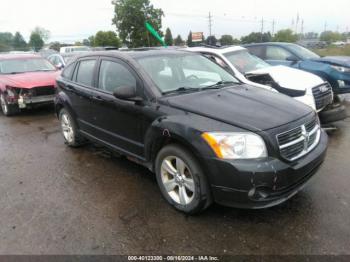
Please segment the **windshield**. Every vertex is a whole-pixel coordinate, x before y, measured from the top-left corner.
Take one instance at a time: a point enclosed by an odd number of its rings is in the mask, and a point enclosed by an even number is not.
[[[54,66],[48,61],[44,59],[40,58],[29,58],[25,59],[21,58],[23,59],[12,59],[0,61],[0,74],[8,74],[23,73],[27,72],[44,71],[54,71],[56,70]]]
[[[200,55],[196,54],[178,53],[180,54],[167,54],[156,56],[139,58],[138,62],[148,74],[163,94],[169,92],[183,88],[194,90],[200,90],[207,87],[207,88],[220,83],[220,85],[227,83],[239,83],[239,81],[215,63]]]
[[[297,56],[298,56],[304,60],[315,59],[320,58],[320,56],[319,56],[313,52],[301,46],[293,44],[289,44],[288,46],[290,50],[297,54]]]
[[[237,51],[223,54],[237,69],[239,71],[244,74],[251,71],[257,70],[263,68],[270,67],[270,65],[259,58],[251,54],[247,51],[245,50],[241,50],[243,51]]]

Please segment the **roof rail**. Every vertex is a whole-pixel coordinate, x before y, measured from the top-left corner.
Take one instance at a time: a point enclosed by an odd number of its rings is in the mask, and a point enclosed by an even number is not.
[[[157,47],[146,47],[130,48],[122,48],[118,50],[121,51],[143,51],[160,50],[168,50],[166,49],[175,50],[184,48],[182,47],[176,46],[172,46],[164,47],[161,46]]]

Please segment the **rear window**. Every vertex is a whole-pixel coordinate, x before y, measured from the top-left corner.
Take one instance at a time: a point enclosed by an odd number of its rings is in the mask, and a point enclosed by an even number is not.
[[[92,86],[93,84],[93,74],[96,62],[96,60],[84,60],[79,63],[79,66],[76,77],[76,82],[88,86]]]

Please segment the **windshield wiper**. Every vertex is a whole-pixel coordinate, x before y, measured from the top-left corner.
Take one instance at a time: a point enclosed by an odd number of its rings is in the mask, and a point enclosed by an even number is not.
[[[186,87],[180,87],[178,88],[173,90],[162,92],[163,95],[171,94],[176,93],[191,92],[202,90],[200,88]]]
[[[201,88],[201,90],[212,89],[218,89],[222,88],[226,85],[231,84],[236,84],[236,82],[232,81],[220,81],[215,84]]]

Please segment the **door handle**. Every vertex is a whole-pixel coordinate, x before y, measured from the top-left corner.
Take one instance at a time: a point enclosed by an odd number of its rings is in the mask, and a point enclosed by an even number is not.
[[[72,91],[74,89],[73,86],[69,85],[67,85],[65,86],[67,90]]]
[[[104,100],[99,96],[92,96],[92,99],[98,101],[98,102],[102,102]]]

